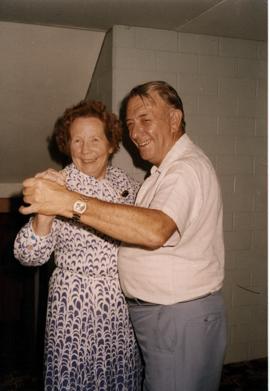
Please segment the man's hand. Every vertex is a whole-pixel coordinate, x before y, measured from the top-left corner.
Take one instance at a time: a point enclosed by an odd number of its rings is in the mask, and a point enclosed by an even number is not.
[[[65,176],[63,172],[64,171],[57,171],[53,169],[50,168],[45,171],[36,174],[35,177],[36,178],[48,179],[49,180],[57,183],[64,186],[65,184]]]
[[[69,192],[63,184],[59,184],[59,181],[54,181],[46,179],[46,174],[42,178],[42,173],[35,176],[37,177],[26,179],[23,183],[23,198],[25,203],[31,206],[21,206],[19,210],[24,215],[35,213],[44,214],[42,215],[52,216],[60,214],[64,211],[65,201],[67,201],[67,205],[69,205]],[[65,217],[71,217],[73,213],[70,213],[70,216]]]

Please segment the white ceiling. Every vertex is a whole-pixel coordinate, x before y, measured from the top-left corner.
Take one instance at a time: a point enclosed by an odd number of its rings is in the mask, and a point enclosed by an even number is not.
[[[180,32],[204,34],[262,41],[267,41],[267,0],[0,0],[0,21],[14,22],[89,29],[99,31],[107,31],[114,25],[126,25],[170,30]]]

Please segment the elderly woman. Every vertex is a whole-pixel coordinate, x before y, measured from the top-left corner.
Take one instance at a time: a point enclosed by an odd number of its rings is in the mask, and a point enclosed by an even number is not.
[[[119,243],[115,240],[81,224],[79,220],[81,211],[86,207],[83,196],[93,196],[103,200],[120,203],[133,203],[139,185],[121,170],[110,165],[111,158],[118,149],[122,134],[120,124],[116,116],[107,112],[105,106],[100,102],[93,101],[87,102],[83,101],[75,106],[66,110],[56,123],[54,133],[59,149],[71,158],[72,162],[62,171],[67,189],[79,192],[82,196],[75,207],[74,216],[71,220],[40,215],[36,215],[21,229],[16,238],[14,248],[15,255],[25,266],[38,266],[47,262],[53,251],[56,267],[49,281],[49,288],[45,343],[45,390],[64,391],[114,391],[118,390],[133,391],[140,390],[141,378],[141,367],[140,356],[129,317],[125,299],[120,289],[117,271],[117,255]],[[44,177],[58,174],[52,170],[39,174]]]

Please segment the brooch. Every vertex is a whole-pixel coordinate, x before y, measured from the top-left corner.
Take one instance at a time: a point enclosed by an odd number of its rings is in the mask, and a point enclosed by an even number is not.
[[[129,194],[128,190],[124,190],[121,194],[122,197],[126,198]]]

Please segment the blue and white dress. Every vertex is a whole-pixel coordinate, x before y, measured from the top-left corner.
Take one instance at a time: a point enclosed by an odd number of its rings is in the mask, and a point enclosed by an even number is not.
[[[45,345],[45,391],[139,391],[141,387],[141,364],[139,351],[129,317],[127,305],[120,288],[117,270],[117,257],[119,242],[88,227],[64,218],[54,218],[51,233],[42,237],[35,234],[32,228],[31,220],[21,229],[16,238],[14,246],[14,253],[21,263],[28,266],[37,266],[46,263],[53,252],[56,267],[50,279],[48,299]],[[64,168],[67,188],[85,195],[112,202],[133,204],[139,185],[120,169],[110,166],[104,179],[100,180],[83,174],[72,164]]]

